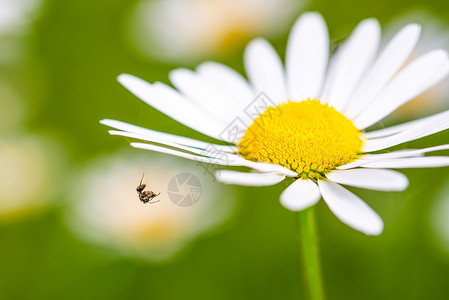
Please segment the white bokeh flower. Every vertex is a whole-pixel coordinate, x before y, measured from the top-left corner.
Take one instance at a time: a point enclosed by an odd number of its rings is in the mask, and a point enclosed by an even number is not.
[[[36,13],[36,9],[40,6],[41,0],[0,0],[0,34],[5,33],[9,33],[24,30],[24,27],[27,26],[30,21]]]
[[[48,137],[40,135],[26,135],[18,135],[14,137],[0,137],[0,219],[15,219],[35,212],[49,205],[59,188],[54,182],[59,175],[62,159],[61,151],[56,143]]]
[[[177,253],[197,237],[216,228],[228,219],[234,207],[232,192],[223,197],[223,187],[218,183],[212,181],[213,177],[205,175],[201,168],[193,168],[191,164],[180,164],[177,159],[169,158],[149,158],[148,155],[137,157],[129,151],[99,158],[81,172],[78,180],[74,180],[72,194],[73,206],[69,213],[69,224],[82,238],[112,250],[118,254],[128,256],[136,256],[156,261],[168,259]],[[201,186],[199,197],[193,205],[176,205],[170,191],[173,177],[187,172],[200,180]],[[145,175],[142,182],[147,184],[146,189],[161,194],[152,200],[160,202],[152,204],[140,203],[136,189],[142,177],[142,172]],[[180,184],[179,194],[188,193],[187,184]]]
[[[170,60],[185,61],[219,53],[243,45],[250,38],[260,35],[271,35],[277,33],[288,25],[297,14],[299,9],[307,0],[300,1],[284,0],[155,0],[142,0],[137,5],[132,17],[131,30],[135,43],[144,55],[150,54]]]
[[[187,138],[154,131],[114,120],[103,120],[102,123],[121,131],[111,130],[111,134],[144,140],[151,143],[130,143],[133,147],[160,152],[209,163],[249,167],[255,172],[249,173],[226,170],[217,172],[217,178],[224,183],[248,185],[273,185],[290,176],[296,179],[280,196],[282,205],[293,211],[303,210],[317,203],[322,197],[330,209],[342,222],[368,235],[379,235],[383,230],[383,221],[366,203],[341,185],[384,191],[401,191],[408,186],[408,178],[401,173],[388,169],[435,167],[449,166],[449,157],[441,156],[422,157],[427,152],[449,149],[449,144],[422,149],[401,150],[378,154],[372,153],[430,135],[449,128],[449,111],[388,128],[366,132],[365,130],[443,79],[449,72],[449,58],[444,50],[432,50],[403,67],[419,38],[420,26],[416,24],[405,25],[379,52],[380,26],[376,19],[366,19],[361,22],[328,63],[329,51],[329,36],[324,20],[318,13],[308,13],[301,16],[294,25],[288,41],[284,65],[272,46],[264,39],[256,39],[249,44],[245,53],[245,67],[250,82],[228,67],[217,63],[207,62],[200,65],[195,72],[184,69],[174,70],[169,76],[176,90],[159,82],[151,84],[130,75],[121,75],[118,80],[139,98],[181,123],[211,137],[234,145],[212,145],[226,154],[226,158],[205,151],[211,144]],[[254,104],[261,92],[274,102],[276,107],[262,107]],[[238,124],[245,124],[243,135],[235,139],[228,129],[239,130]],[[247,108],[252,105],[260,112],[250,121]]]
[[[42,0],[0,0],[0,62],[5,63],[10,63],[18,58],[18,56],[23,55],[26,49],[23,45],[24,40],[22,36],[29,32],[30,24],[36,17],[39,14]]]

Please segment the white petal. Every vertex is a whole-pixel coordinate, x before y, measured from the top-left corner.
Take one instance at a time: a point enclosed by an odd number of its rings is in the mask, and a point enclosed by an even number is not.
[[[220,88],[220,91],[228,95],[228,98],[234,103],[240,107],[246,106],[249,102],[253,100],[255,96],[248,83],[245,78],[238,73],[234,70],[222,64],[214,62],[205,62],[197,67],[197,72],[204,78],[215,84],[216,86]]]
[[[217,171],[215,175],[218,181],[227,184],[231,184],[249,186],[267,186],[277,184],[285,179],[285,175],[274,173],[249,173],[239,172],[227,170],[221,170]]]
[[[377,160],[382,159],[386,159],[406,157],[412,157],[419,156],[426,153],[444,150],[449,150],[449,144],[443,144],[445,145],[441,145],[430,147],[419,149],[408,149],[395,151],[387,153],[378,154],[374,154],[370,155],[370,159],[372,160],[377,159]]]
[[[370,139],[389,136],[414,127],[419,127],[425,124],[431,123],[435,120],[439,120],[449,118],[449,111],[445,111],[426,117],[407,122],[377,130],[364,133],[364,137]]]
[[[294,25],[289,37],[286,54],[286,67],[289,92],[289,97],[291,100],[298,101],[310,98],[318,98],[323,82],[329,54],[329,38],[325,22],[320,14],[316,13],[306,13],[301,16]]]
[[[236,108],[232,100],[223,95],[217,87],[209,83],[208,81],[191,71],[186,69],[177,69],[170,72],[169,76],[170,80],[178,90],[182,92],[186,97],[208,112],[227,123],[231,122],[237,115],[239,111]]]
[[[316,204],[320,200],[321,196],[320,192],[317,185],[313,181],[309,180],[303,180],[299,179],[294,181],[291,185],[284,190],[280,197],[280,201],[283,206],[288,209],[292,211],[300,211],[305,209]]]
[[[197,131],[220,140],[220,133],[223,131],[227,124],[212,117],[203,110],[200,109],[169,87],[161,83],[156,83],[152,85],[143,80],[128,74],[123,74],[118,77],[118,81],[135,95],[142,100],[168,116],[185,125]]]
[[[327,102],[336,109],[341,111],[347,102],[366,69],[372,61],[377,50],[380,39],[380,26],[377,20],[373,19],[368,19],[363,21],[359,24],[351,35],[347,42],[345,42],[339,50],[337,55],[338,59],[335,66],[336,70],[333,78],[331,78],[332,82],[326,85],[326,89],[323,93],[322,100]]]
[[[427,157],[417,157],[405,158],[389,159],[375,162],[362,165],[362,167],[367,168],[425,168],[442,167],[449,166],[449,157],[443,156],[429,156]]]
[[[269,173],[272,172],[282,174],[286,176],[294,177],[298,174],[279,165],[267,163],[255,162],[249,161],[239,156],[232,154],[223,152],[223,157],[219,158],[206,157],[192,154],[184,152],[155,145],[143,143],[131,143],[131,147],[147,150],[163,153],[188,159],[200,162],[220,165],[231,166],[243,166],[248,167],[261,172],[265,172]]]
[[[319,181],[318,183],[322,196],[329,208],[334,214],[338,218],[344,223],[351,227],[368,235],[379,235],[383,230],[383,222],[377,213],[373,210],[363,201],[358,197],[336,183],[329,181]]]
[[[405,130],[393,135],[379,138],[371,139],[367,140],[363,146],[362,151],[365,152],[371,152],[380,150],[384,149],[406,142],[421,138],[445,130],[449,128],[449,111],[423,119],[419,120],[420,121],[410,125]]]
[[[329,179],[340,184],[348,185],[361,188],[383,191],[401,191],[407,188],[408,184],[408,180],[406,176],[401,173],[395,171],[389,170],[363,169],[353,169],[349,170],[335,170],[325,176]]]
[[[421,28],[418,24],[409,24],[396,34],[381,53],[371,69],[368,73],[358,85],[350,100],[347,104],[343,112],[349,119],[353,119],[368,105],[369,105],[376,96],[390,79],[397,73],[399,69],[406,61],[418,40]]]
[[[437,114],[427,117],[407,122],[392,126],[364,133],[364,137],[370,139],[382,138],[385,137],[390,136],[416,126],[421,126],[419,125],[423,123],[425,124],[427,120],[432,119],[437,116],[447,112],[442,112],[438,114]]]
[[[189,153],[184,152],[177,150],[155,145],[143,143],[136,143],[134,142],[130,144],[132,147],[156,152],[163,153],[179,157],[200,162],[227,166],[236,165],[242,165],[240,164],[236,164],[236,157],[230,154],[225,155],[224,157],[219,159],[217,158],[205,157],[200,155],[196,155]]]
[[[206,148],[199,148],[188,146],[182,145],[172,141],[164,139],[152,137],[149,137],[142,135],[134,133],[119,131],[115,131],[111,130],[108,132],[112,135],[117,135],[137,139],[139,139],[151,142],[164,145],[165,146],[177,148],[176,150],[182,150],[191,152],[197,154],[210,157],[219,158],[233,152],[229,149],[225,148],[221,145],[208,144]]]
[[[276,103],[287,100],[286,92],[284,71],[282,63],[278,55],[271,45],[265,39],[258,38],[249,43],[246,49],[244,57],[245,68],[249,79],[253,86],[256,95],[263,92]]]
[[[367,157],[371,156],[368,153],[367,155],[363,155],[356,160],[351,162],[344,165],[339,166],[335,169],[342,170],[346,170],[356,168],[360,166],[371,162]]]
[[[110,130],[110,134],[117,135],[127,136],[119,133],[132,133],[140,136],[134,138],[151,141],[152,140],[170,141],[178,144],[197,148],[202,149],[206,149],[212,146],[226,152],[234,152],[238,149],[234,146],[219,145],[197,140],[185,137],[162,132],[160,132],[137,126],[116,120],[105,119],[100,121],[100,123],[113,128],[118,129],[124,131],[119,131],[112,133]]]
[[[338,167],[338,169],[344,170],[359,167],[367,164],[394,158],[419,157],[426,153],[431,152],[445,150],[449,150],[449,144],[445,144],[447,145],[442,145],[420,149],[408,149],[395,151],[387,153],[375,154],[369,154],[361,156],[358,160]]]
[[[239,159],[235,161],[241,166],[245,166],[256,170],[260,172],[262,172],[271,173],[269,172],[275,173],[282,174],[288,177],[294,177],[298,176],[298,174],[280,165],[269,163],[258,162],[254,162],[238,157]]]
[[[379,121],[399,107],[422,93],[434,85],[446,76],[449,72],[449,60],[446,52],[442,50],[435,50],[422,56],[411,63],[398,74],[391,81],[375,99],[354,119],[354,123],[357,128],[363,129]]]
[[[388,159],[394,158],[407,157],[411,157],[422,156],[422,154],[413,152],[411,152],[417,150],[415,149],[411,150],[402,150],[394,151],[389,153],[375,154],[367,154],[360,157],[356,160],[347,164],[337,167],[338,170],[346,170],[355,168],[371,163]]]

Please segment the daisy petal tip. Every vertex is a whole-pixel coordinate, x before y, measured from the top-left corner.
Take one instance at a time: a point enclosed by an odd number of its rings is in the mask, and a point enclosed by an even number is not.
[[[215,172],[214,176],[216,179],[218,181],[224,184],[230,184],[229,181],[228,179],[227,181],[227,177],[226,174],[224,174],[222,170],[218,170],[220,171]]]
[[[267,49],[267,48],[271,49],[272,47],[270,43],[264,38],[260,37],[256,37],[249,42],[246,47],[245,54],[243,54],[247,57],[255,55],[257,52]]]
[[[248,45],[260,44],[262,43],[264,44],[269,42],[264,38],[262,37],[254,37],[256,38],[252,39]]]
[[[142,144],[144,143],[131,142],[133,143],[130,143],[130,146],[134,148],[142,148]]]
[[[366,18],[361,20],[360,23],[378,23],[378,20],[376,18],[372,17],[368,18]]]
[[[383,232],[384,226],[383,220],[377,215],[375,216],[377,217],[370,218],[369,222],[366,222],[355,224],[346,223],[348,226],[366,235],[371,236],[378,236]]]
[[[433,56],[436,60],[437,59],[441,60],[441,63],[447,63],[449,58],[448,50],[447,52],[445,49],[439,48],[428,52],[428,54]]]
[[[312,11],[304,13],[297,19],[297,22],[301,20],[306,20],[309,22],[323,22],[324,24],[324,19],[320,13],[316,11]]]
[[[404,176],[401,183],[397,185],[399,186],[397,187],[396,191],[403,191],[408,188],[409,184],[409,180],[408,180],[407,176],[404,175]]]
[[[379,21],[375,18],[369,18],[362,20],[359,24],[359,26],[366,26],[370,27],[375,30],[380,32],[380,28],[381,28]]]
[[[349,223],[346,223],[348,226],[366,235],[372,236],[376,236],[381,235],[384,230],[384,223],[382,220],[382,218],[377,215],[374,218],[374,216],[369,219],[369,221],[365,220],[364,222],[358,222],[353,224]]]
[[[103,119],[99,121],[100,124],[106,126],[110,127],[114,127],[114,126],[118,121],[111,119]]]
[[[123,73],[117,76],[117,80],[120,84],[124,85],[131,80],[138,78],[134,76],[126,73]]]
[[[178,68],[169,72],[168,77],[169,75],[169,78],[172,83],[176,83],[178,81],[176,80],[181,80],[186,76],[190,76],[190,70],[183,68]]]
[[[283,207],[290,211],[295,212],[302,211],[309,207],[307,207],[303,205],[298,201],[297,200],[285,195],[284,196],[284,192],[280,197],[280,202]]]
[[[314,205],[321,199],[321,195],[317,185],[313,182],[309,180],[297,180],[284,190],[280,196],[280,202],[282,206],[291,211],[301,211],[310,207]]]
[[[384,225],[380,216],[361,199],[351,192],[334,182],[326,180],[320,180],[318,183],[323,198],[329,208],[338,219],[350,227],[367,235],[378,235],[382,233]]]
[[[123,133],[123,131],[115,130],[108,130],[108,132],[109,134],[114,136],[118,135],[122,135]]]
[[[305,205],[299,201],[297,201],[298,199],[289,198],[281,195],[280,200],[281,205],[286,209],[290,211],[295,212],[303,211],[315,205],[317,203],[316,202],[306,206],[307,205]]]
[[[196,72],[199,73],[200,73],[204,70],[209,68],[214,67],[218,64],[217,63],[213,61],[208,60],[203,62],[196,67]]]
[[[298,212],[303,210],[307,208],[308,207],[303,207],[296,202],[295,202],[290,199],[281,196],[280,198],[280,202],[283,207],[290,211],[294,212]]]
[[[416,23],[411,23],[405,26],[405,28],[411,32],[417,35],[419,35],[421,32],[422,26],[420,24]]]
[[[374,224],[372,227],[372,228],[361,230],[360,231],[365,234],[369,236],[378,236],[383,232],[384,226],[383,222],[381,219],[380,222],[378,224]]]

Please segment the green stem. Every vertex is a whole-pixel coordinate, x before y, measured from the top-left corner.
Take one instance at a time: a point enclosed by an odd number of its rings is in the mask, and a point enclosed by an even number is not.
[[[304,271],[304,280],[308,295],[310,300],[323,300],[324,298],[320,266],[319,254],[315,224],[314,212],[313,207],[311,207],[299,213],[299,229],[301,244],[301,253]]]

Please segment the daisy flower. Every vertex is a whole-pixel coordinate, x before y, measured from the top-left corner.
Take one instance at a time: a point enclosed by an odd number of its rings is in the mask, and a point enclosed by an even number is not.
[[[415,23],[405,26],[379,51],[380,25],[376,19],[364,19],[330,59],[328,32],[323,18],[317,13],[305,13],[296,21],[289,37],[284,65],[274,49],[266,40],[259,38],[249,43],[243,57],[248,80],[226,66],[212,62],[205,62],[194,71],[179,69],[170,72],[170,79],[176,89],[159,82],[151,84],[130,75],[120,75],[118,81],[142,100],[181,123],[209,136],[232,144],[212,144],[188,138],[150,130],[113,120],[101,120],[103,124],[115,128],[111,134],[144,140],[151,143],[133,142],[132,147],[160,152],[212,164],[250,167],[254,172],[239,172],[231,170],[221,170],[216,173],[217,179],[225,183],[255,186],[274,185],[289,177],[297,179],[280,194],[281,204],[292,211],[300,211],[314,205],[322,198],[334,215],[347,225],[368,235],[379,235],[383,230],[383,222],[376,212],[343,185],[382,191],[402,191],[408,186],[408,178],[401,173],[390,169],[436,167],[449,166],[449,156],[422,156],[428,152],[449,149],[449,145],[441,145],[429,148],[373,153],[445,130],[449,127],[449,111],[387,128],[371,131],[365,130],[443,79],[449,72],[448,54],[442,50],[432,50],[403,67],[418,40],[421,27]],[[270,99],[274,104],[266,106],[257,104],[259,97]],[[249,106],[253,110],[259,110],[257,115],[248,113]],[[220,151],[206,151],[211,147]]]

